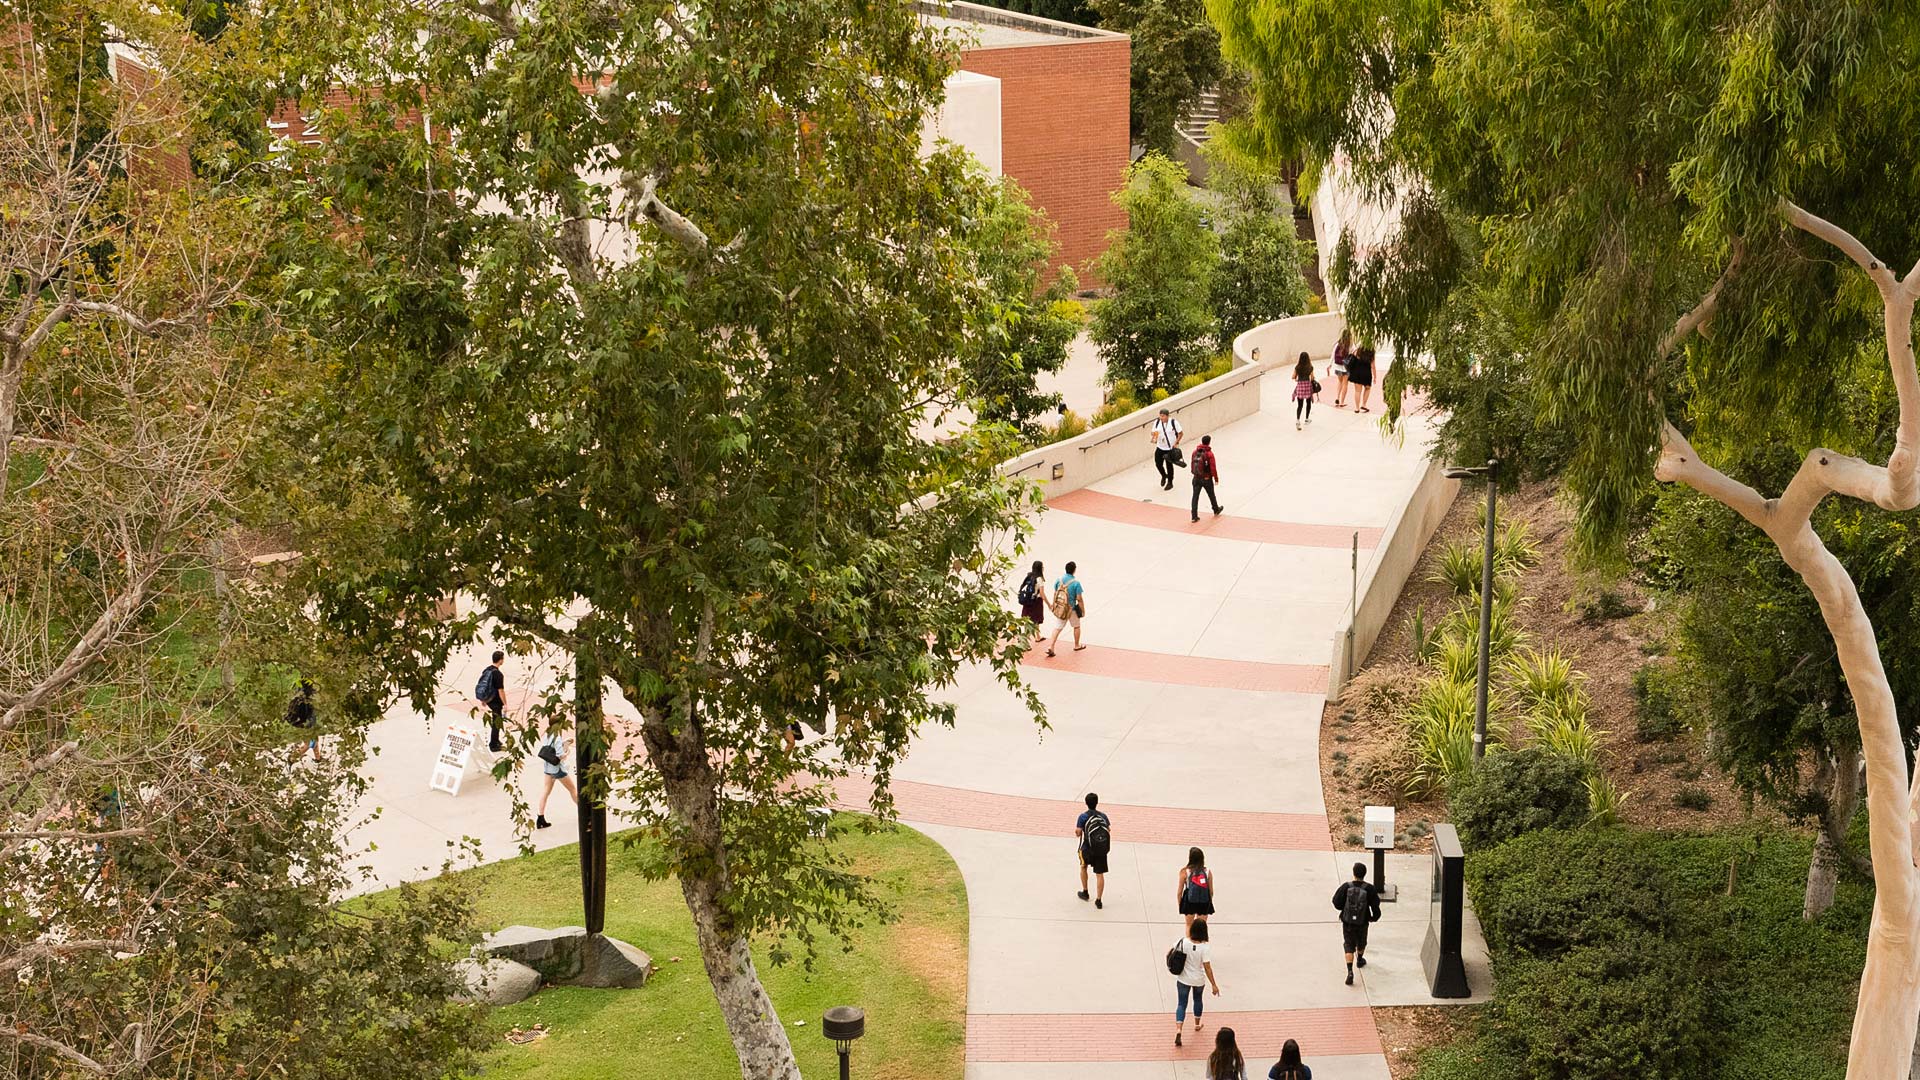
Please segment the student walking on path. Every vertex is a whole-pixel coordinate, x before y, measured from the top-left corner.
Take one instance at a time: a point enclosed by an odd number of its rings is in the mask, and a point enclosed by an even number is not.
[[[1183,427],[1177,419],[1172,417],[1169,409],[1164,407],[1159,410],[1158,418],[1149,427],[1150,439],[1154,447],[1154,460],[1163,489],[1170,490],[1174,487],[1174,469],[1181,456],[1178,449],[1183,435]]]
[[[1041,595],[1045,584],[1043,565],[1040,560],[1035,560],[1019,587],[1018,598],[1022,615],[1034,624],[1034,635],[1036,640],[1043,632],[1047,604]]]
[[[543,764],[544,783],[536,815],[536,828],[545,829],[552,824],[543,816],[556,781],[563,785],[572,800],[578,805],[578,791],[574,780],[568,771],[567,762],[571,740],[567,738],[566,728],[559,728],[550,733],[537,747],[536,754]]]
[[[1375,351],[1370,344],[1363,344],[1353,355],[1348,364],[1348,379],[1355,388],[1355,406],[1357,412],[1371,412],[1367,405],[1373,380],[1373,371]]]
[[[1299,355],[1293,374],[1296,384],[1292,395],[1296,409],[1296,430],[1302,429],[1303,424],[1310,424],[1313,399],[1319,387],[1315,378],[1311,359],[1309,353],[1303,351]]]
[[[1111,848],[1111,821],[1105,813],[1097,809],[1099,800],[1097,793],[1088,793],[1085,797],[1086,810],[1079,815],[1075,827],[1080,863],[1080,889],[1077,895],[1083,901],[1089,900],[1088,881],[1089,871],[1094,875],[1094,889],[1092,899],[1096,909],[1103,908],[1104,878],[1108,870],[1108,858]]]
[[[502,751],[502,727],[504,719],[504,676],[500,666],[506,655],[501,651],[493,651],[489,665],[481,673],[475,689],[475,694],[480,704],[488,710],[489,750],[496,754]]]
[[[1364,954],[1370,924],[1382,917],[1377,887],[1365,880],[1366,864],[1357,861],[1353,866],[1353,879],[1339,886],[1332,898],[1333,905],[1340,913],[1343,935],[1343,949],[1347,967],[1346,984],[1353,985],[1355,967],[1366,967]]]
[[[1268,1075],[1269,1080],[1312,1080],[1312,1070],[1303,1063],[1298,1043],[1293,1039],[1288,1039],[1284,1044],[1279,1061],[1273,1066]]]
[[[1207,1061],[1206,1070],[1206,1080],[1246,1080],[1245,1059],[1238,1047],[1234,1028],[1221,1026],[1216,1033],[1215,1045]]]
[[[1214,913],[1214,879],[1206,867],[1204,853],[1197,847],[1191,847],[1188,862],[1179,873],[1177,895],[1179,911],[1185,917],[1188,929]]]
[[[1349,381],[1349,362],[1352,352],[1351,329],[1343,329],[1340,339],[1333,351],[1330,372],[1336,380],[1336,407],[1342,408],[1346,407],[1345,399]]]
[[[1045,655],[1053,658],[1062,630],[1071,624],[1075,651],[1086,648],[1081,642],[1081,621],[1085,613],[1084,588],[1075,575],[1076,563],[1069,560],[1065,565],[1065,574],[1054,583],[1050,606],[1057,621]]]
[[[1190,468],[1192,483],[1192,497],[1190,509],[1191,521],[1199,521],[1198,509],[1201,493],[1205,493],[1215,516],[1219,516],[1223,509],[1216,498],[1215,485],[1219,478],[1217,460],[1211,445],[1211,435],[1204,435],[1193,453]]]
[[[1205,919],[1189,925],[1186,936],[1168,954],[1169,971],[1176,977],[1176,1033],[1174,1045],[1181,1046],[1186,1011],[1190,1001],[1194,1017],[1193,1029],[1196,1035],[1201,1031],[1204,1006],[1204,994],[1210,985],[1214,995],[1221,993],[1212,968],[1208,928]]]

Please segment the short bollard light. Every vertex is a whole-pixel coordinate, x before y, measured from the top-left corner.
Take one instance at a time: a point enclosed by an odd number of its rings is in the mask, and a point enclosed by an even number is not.
[[[850,1080],[850,1052],[853,1042],[864,1034],[864,1013],[861,1008],[849,1006],[837,1006],[827,1010],[823,1016],[821,1028],[824,1035],[834,1042],[839,1058],[839,1072],[841,1080]]]

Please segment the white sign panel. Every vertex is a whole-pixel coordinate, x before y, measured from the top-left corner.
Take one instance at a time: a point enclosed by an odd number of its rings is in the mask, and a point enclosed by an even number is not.
[[[1393,849],[1396,834],[1395,825],[1395,809],[1390,806],[1366,806],[1364,810],[1364,826],[1365,846],[1370,849]]]
[[[456,797],[467,771],[475,743],[476,735],[471,729],[450,725],[443,739],[436,758],[430,782],[430,790],[440,790]]]

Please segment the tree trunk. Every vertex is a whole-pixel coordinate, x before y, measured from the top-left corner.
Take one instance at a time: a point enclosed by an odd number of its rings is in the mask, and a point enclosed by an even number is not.
[[[1814,782],[1822,791],[1824,805],[1820,813],[1803,906],[1803,919],[1812,922],[1832,906],[1840,873],[1852,859],[1846,848],[1846,835],[1858,807],[1860,752],[1850,747],[1821,757]]]
[[[719,778],[712,769],[697,713],[689,708],[679,731],[674,731],[666,709],[643,709],[642,738],[651,762],[660,770],[668,809],[682,830],[674,841],[681,846],[676,859],[684,900],[692,916],[704,964],[737,1054],[744,1080],[802,1080],[788,1037],[770,998],[757,975],[746,936],[735,925],[724,901],[731,880],[722,832]],[[624,688],[630,700],[645,701],[633,688]]]

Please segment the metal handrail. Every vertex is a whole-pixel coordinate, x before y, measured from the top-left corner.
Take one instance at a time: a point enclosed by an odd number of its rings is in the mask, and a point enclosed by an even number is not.
[[[1181,407],[1196,406],[1222,393],[1237,389],[1254,380],[1250,377],[1228,386],[1223,386],[1200,398],[1182,403]],[[1084,445],[1078,448],[1084,453],[1122,436],[1137,433],[1137,429],[1129,428],[1109,436],[1095,443]],[[1256,364],[1252,363],[1220,377],[1225,378],[1237,372],[1265,366],[1267,362],[1263,361]],[[1139,426],[1143,427],[1152,422],[1150,418]]]
[[[1044,465],[1048,462],[1043,458],[1021,468],[1006,474],[1009,477],[1017,476],[1024,472]]]

